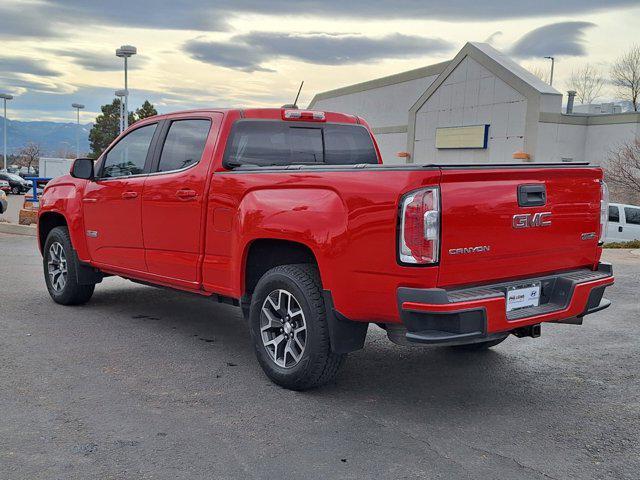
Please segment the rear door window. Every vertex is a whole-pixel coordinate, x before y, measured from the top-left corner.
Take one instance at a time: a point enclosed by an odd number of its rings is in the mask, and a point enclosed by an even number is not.
[[[321,125],[300,122],[262,121],[243,120],[235,123],[225,153],[225,165],[233,167],[240,165],[274,166],[285,165],[315,165],[319,164],[348,165],[363,163],[378,164],[378,158],[369,132],[363,127],[358,125],[325,124]]]
[[[189,167],[199,162],[202,156],[211,124],[210,120],[202,119],[188,119],[172,121],[163,146],[159,162],[158,171],[163,172],[179,170]]]
[[[619,208],[618,206],[609,206],[609,222],[619,223],[620,219],[620,215]]]
[[[640,225],[640,208],[626,207],[624,208],[625,212],[626,222],[627,224]]]

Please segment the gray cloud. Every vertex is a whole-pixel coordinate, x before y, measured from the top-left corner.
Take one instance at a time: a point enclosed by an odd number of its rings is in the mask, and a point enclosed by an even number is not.
[[[34,37],[42,38],[58,36],[60,34],[53,27],[52,22],[46,22],[46,17],[36,8],[14,4],[0,5],[0,38],[11,38]]]
[[[98,71],[115,71],[123,69],[123,60],[115,56],[115,49],[112,49],[112,53],[85,51],[76,51],[52,50],[52,53],[70,59],[87,70]],[[148,59],[142,55],[137,55],[128,62],[128,68],[132,70],[139,69],[148,63]]]
[[[61,73],[48,67],[44,62],[29,58],[14,56],[0,56],[0,74],[17,74],[29,74],[48,77],[61,75]]]
[[[595,24],[588,22],[561,22],[543,26],[531,31],[523,36],[516,42],[515,42],[508,53],[520,58],[526,58],[550,56],[582,56],[586,55],[586,50],[584,46],[584,32],[587,28],[594,27]]]
[[[442,39],[398,34],[377,38],[355,35],[315,34],[311,35],[268,32],[252,32],[247,34],[237,35],[225,42],[217,42],[195,39],[186,43],[184,49],[193,58],[207,63],[244,71],[268,71],[261,64],[280,57],[286,57],[314,64],[337,65],[372,62],[380,59],[416,57],[429,54],[446,52],[454,48],[452,44]]]
[[[202,62],[248,72],[259,71],[273,71],[259,65],[266,59],[264,53],[246,44],[238,44],[232,40],[229,42],[216,42],[199,39],[194,39],[186,43],[183,50],[194,59]]]
[[[511,0],[506,6],[504,0],[464,0],[453,2],[444,2],[440,0],[404,0],[400,2],[385,0],[325,0],[321,2],[314,0],[219,0],[215,1],[207,0],[111,0],[107,2],[95,2],[83,0],[44,0],[34,3],[14,2],[0,7],[0,36],[10,37],[27,36],[45,37],[62,34],[63,29],[81,25],[106,26],[110,25],[139,27],[153,29],[175,29],[205,31],[222,31],[228,29],[227,21],[243,13],[268,15],[311,16],[328,18],[367,19],[419,19],[461,21],[554,16],[616,9],[637,5],[637,0],[559,0]]]

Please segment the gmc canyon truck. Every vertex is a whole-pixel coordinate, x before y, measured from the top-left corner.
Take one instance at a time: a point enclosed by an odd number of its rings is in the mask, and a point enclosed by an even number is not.
[[[601,169],[583,164],[453,165],[382,165],[378,146],[365,120],[346,114],[282,108],[189,111],[152,117],[132,125],[97,160],[77,159],[69,175],[51,180],[41,197],[38,232],[47,288],[54,301],[65,306],[87,303],[104,276],[116,275],[136,282],[182,290],[240,306],[249,323],[257,359],[268,377],[287,389],[305,390],[333,379],[348,352],[363,348],[369,323],[385,329],[390,340],[405,345],[442,345],[479,350],[497,345],[512,334],[518,337],[538,337],[543,322],[581,324],[584,316],[606,308],[611,303],[603,297],[604,288],[614,283],[611,266],[600,261],[608,210],[607,192]]]

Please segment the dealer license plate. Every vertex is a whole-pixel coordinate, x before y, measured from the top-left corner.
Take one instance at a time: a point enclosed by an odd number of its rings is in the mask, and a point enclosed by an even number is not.
[[[540,291],[541,287],[539,282],[530,284],[508,287],[506,294],[506,311],[509,312],[520,309],[538,306],[540,301]]]

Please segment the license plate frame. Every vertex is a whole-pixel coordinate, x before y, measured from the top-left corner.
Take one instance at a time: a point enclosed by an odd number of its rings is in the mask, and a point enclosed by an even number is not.
[[[541,289],[541,282],[532,282],[522,284],[514,285],[507,287],[505,294],[506,294],[506,312],[508,313],[524,309],[536,307],[540,305]]]

